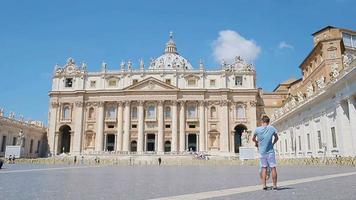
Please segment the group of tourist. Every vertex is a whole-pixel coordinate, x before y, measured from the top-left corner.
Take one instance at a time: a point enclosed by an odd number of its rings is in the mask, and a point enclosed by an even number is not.
[[[16,160],[15,155],[9,155],[8,159],[8,163],[11,164],[15,164],[15,158]]]

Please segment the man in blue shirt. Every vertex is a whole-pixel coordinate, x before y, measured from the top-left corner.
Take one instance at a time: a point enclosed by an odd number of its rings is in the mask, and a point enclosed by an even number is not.
[[[276,162],[274,148],[273,149],[274,144],[278,141],[278,138],[277,131],[273,126],[269,125],[270,120],[268,116],[263,116],[261,120],[262,120],[262,126],[256,128],[254,135],[252,139],[256,144],[258,147],[259,152],[260,156],[260,161],[262,168],[262,178],[263,190],[267,190],[266,183],[267,169],[268,165],[271,169],[272,173],[273,186],[273,189],[277,189],[277,179]]]

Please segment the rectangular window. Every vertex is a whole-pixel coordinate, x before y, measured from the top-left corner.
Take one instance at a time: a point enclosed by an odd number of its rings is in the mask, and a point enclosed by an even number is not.
[[[33,149],[33,139],[31,139],[30,144],[30,148],[29,153],[32,153]]]
[[[216,80],[215,79],[211,79],[210,82],[210,86],[216,86]]]
[[[189,128],[192,129],[193,129],[197,126],[194,124],[189,124]]]
[[[164,81],[168,84],[171,84],[171,79],[167,79]]]
[[[242,86],[242,76],[235,76],[235,86]]]
[[[12,145],[16,145],[17,141],[17,137],[13,137],[13,140]]]
[[[138,79],[133,79],[132,82],[132,84],[134,84],[138,83]]]
[[[73,83],[73,79],[71,78],[66,78],[65,83],[65,87],[70,87],[68,88],[72,87]]]
[[[107,125],[107,126],[109,129],[113,129],[114,127],[114,125],[110,124],[112,125]]]
[[[38,154],[40,150],[40,139],[37,144],[37,150],[36,150]]]
[[[301,136],[298,136],[299,150],[300,152],[302,149],[301,140]]]
[[[1,151],[2,152],[4,152],[6,147],[6,136],[3,136],[2,138]]]
[[[311,143],[310,138],[310,134],[307,134],[307,140],[308,150],[311,150]]]
[[[96,86],[96,81],[90,81],[90,86],[91,88],[95,88]]]
[[[195,86],[196,84],[196,80],[194,79],[189,79],[188,82],[188,86]]]
[[[166,124],[165,127],[165,128],[170,129],[171,127],[171,125],[170,124]]]
[[[318,139],[318,145],[319,149],[322,149],[322,144],[321,131],[317,131]]]
[[[335,127],[331,127],[332,141],[333,148],[337,148],[336,136]]]
[[[347,46],[351,47],[351,35],[347,33],[343,33],[343,41],[345,46]]]
[[[137,124],[132,124],[132,128],[135,129],[137,128]]]

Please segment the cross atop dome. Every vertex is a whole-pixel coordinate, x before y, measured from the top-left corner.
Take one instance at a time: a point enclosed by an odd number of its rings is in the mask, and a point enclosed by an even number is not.
[[[169,39],[167,43],[166,44],[165,50],[164,53],[169,53],[178,54],[177,50],[176,45],[173,39],[173,33],[171,30],[169,33]]]

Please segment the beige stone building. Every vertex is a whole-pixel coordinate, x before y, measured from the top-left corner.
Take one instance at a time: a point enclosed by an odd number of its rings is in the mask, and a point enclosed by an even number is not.
[[[56,66],[50,93],[49,124],[48,140],[50,153],[55,156],[62,153],[81,154],[100,154],[107,152],[114,154],[131,154],[161,153],[177,154],[189,150],[221,154],[230,154],[237,153],[243,141],[249,141],[249,137],[256,126],[256,119],[259,114],[260,91],[256,87],[255,83],[256,73],[252,65],[237,57],[233,63],[227,63],[223,61],[218,70],[207,70],[201,60],[196,68],[179,54],[171,34],[162,55],[154,59],[147,65],[141,60],[136,68],[131,61],[121,63],[117,70],[109,70],[106,63],[102,63],[102,71],[94,72],[88,72],[85,62],[78,66],[71,57],[63,67]]]
[[[279,130],[280,140],[277,145],[277,150],[280,156],[284,157],[323,156],[333,156],[337,155],[346,156],[355,156],[356,154],[356,86],[356,31],[344,29],[329,26],[320,30],[313,34],[314,42],[314,46],[312,50],[303,61],[300,66],[303,76],[297,80],[289,80],[281,84],[275,89],[274,93],[287,95],[280,108],[276,109],[273,115],[273,124]]]
[[[38,121],[24,120],[23,116],[21,116],[17,119],[12,111],[7,115],[9,116],[5,116],[3,108],[0,108],[0,157],[5,156],[6,146],[11,146],[19,144],[19,136],[20,130],[23,134],[23,139],[22,146],[23,152],[22,156],[29,158],[34,158],[42,156],[46,156],[47,151],[46,128],[42,122]]]

